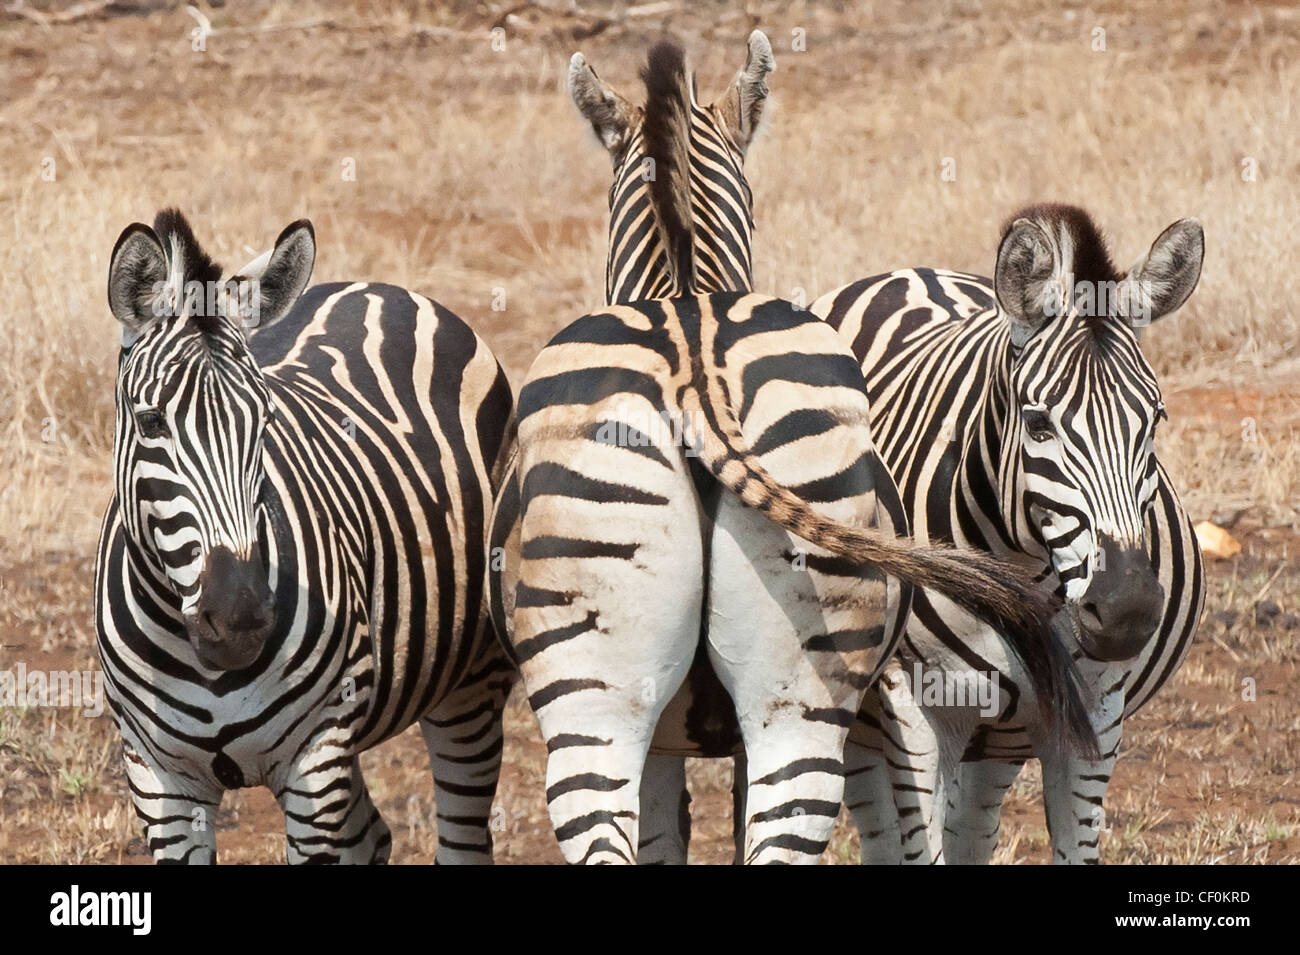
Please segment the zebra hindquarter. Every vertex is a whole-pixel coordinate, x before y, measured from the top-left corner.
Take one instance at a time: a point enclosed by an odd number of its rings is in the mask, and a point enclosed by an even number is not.
[[[635,862],[638,843],[638,795],[644,761],[660,714],[685,677],[698,643],[702,604],[703,548],[700,507],[686,458],[669,429],[655,426],[661,407],[635,395],[619,394],[584,409],[584,424],[574,427],[571,407],[547,408],[521,420],[521,557],[516,588],[512,648],[548,748],[547,801],[562,852],[568,862]]]

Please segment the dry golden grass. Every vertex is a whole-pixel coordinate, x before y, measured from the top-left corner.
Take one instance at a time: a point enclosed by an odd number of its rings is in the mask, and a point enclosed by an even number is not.
[[[1195,517],[1293,527],[1300,517],[1300,368],[1295,224],[1300,218],[1300,12],[1285,4],[1104,2],[1063,11],[1047,0],[929,4],[682,3],[672,14],[598,28],[611,3],[584,2],[578,14],[535,6],[507,24],[505,50],[493,51],[489,31],[501,12],[489,3],[279,1],[205,10],[215,28],[204,53],[191,50],[192,19],[176,4],[152,14],[45,28],[21,18],[0,19],[0,221],[0,295],[9,321],[0,360],[0,568],[13,586],[0,591],[0,639],[32,660],[52,651],[92,658],[88,559],[108,493],[117,333],[103,297],[108,255],[121,228],[171,203],[181,206],[218,259],[233,268],[268,245],[284,224],[306,214],[318,228],[317,280],[376,279],[415,287],[453,308],[486,336],[518,382],[538,348],[567,321],[602,302],[608,161],[566,99],[566,58],[580,48],[606,79],[635,98],[639,58],[666,25],[693,51],[704,99],[719,93],[741,61],[749,28],[767,29],[778,59],[768,128],[747,164],[756,199],[756,287],[805,301],[845,281],[906,264],[991,271],[1000,223],[1021,204],[1052,198],[1086,205],[1113,238],[1117,261],[1131,262],[1172,219],[1193,214],[1204,221],[1208,254],[1200,287],[1184,310],[1150,330],[1145,347],[1166,389],[1174,419],[1159,448]],[[1252,643],[1228,653],[1204,640],[1179,678],[1135,725],[1112,797],[1115,826],[1102,844],[1110,861],[1255,859],[1297,825],[1294,804],[1265,805],[1262,795],[1296,780],[1293,747],[1270,766],[1229,740],[1204,740],[1206,759],[1245,808],[1176,798],[1153,768],[1179,756],[1156,727],[1228,717],[1240,667],[1258,664],[1295,677],[1295,632],[1245,630]],[[3,712],[0,753],[0,860],[117,859],[129,831],[109,721]],[[542,756],[525,706],[515,704],[501,805],[508,807],[503,859],[556,858],[540,800]],[[431,792],[417,740],[404,738],[366,758],[403,859],[429,858]],[[228,804],[232,861],[278,859],[282,837],[264,794],[238,793]],[[703,860],[729,855],[727,765],[692,763]],[[1012,798],[1000,860],[1045,859],[1042,818],[1028,774]],[[37,594],[58,574],[49,609],[58,627],[44,636],[14,594]],[[1295,711],[1279,704],[1251,718],[1270,741],[1295,731]],[[1249,593],[1221,591],[1208,609],[1250,613]],[[1295,568],[1284,571],[1270,596],[1297,610]],[[827,858],[852,859],[857,837],[844,827]],[[496,289],[505,289],[506,310],[491,310]],[[48,832],[45,843],[14,834]]]

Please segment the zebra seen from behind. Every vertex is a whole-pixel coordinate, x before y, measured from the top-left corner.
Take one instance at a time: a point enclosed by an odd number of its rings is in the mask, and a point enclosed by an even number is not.
[[[111,706],[122,737],[128,786],[157,862],[215,862],[215,814],[224,790],[266,784],[284,811],[289,862],[383,862],[392,841],[360,774],[358,754],[419,721],[434,771],[440,862],[491,862],[489,817],[502,751],[501,711],[513,675],[484,615],[485,529],[513,409],[510,388],[492,352],[461,320],[426,298],[393,286],[361,283],[306,287],[315,259],[315,233],[304,219],[285,228],[270,251],[228,280],[203,250],[178,211],[124,230],[111,256],[107,296],[122,338],[116,386],[115,493],[102,526],[95,585],[98,641]]]
[[[905,677],[867,699],[874,718],[854,727],[846,752],[847,800],[863,835],[863,861],[911,861],[988,862],[997,843],[1001,800],[1025,760],[1037,755],[1043,764],[1044,796],[1055,862],[1097,862],[1104,798],[1121,737],[1122,722],[1172,675],[1190,647],[1204,598],[1203,570],[1193,528],[1155,454],[1156,427],[1166,416],[1157,380],[1138,343],[1143,326],[1180,308],[1197,283],[1204,253],[1200,223],[1187,218],[1170,225],[1126,274],[1116,270],[1098,228],[1082,209],[1044,204],[1021,211],[1005,227],[992,280],[944,270],[906,269],[861,280],[820,297],[811,308],[834,326],[861,362],[870,398],[872,432],[904,498],[916,539],[978,548],[1045,576],[1067,603],[1062,622],[1091,695],[1091,717],[1103,750],[1096,761],[1049,746],[1038,720],[1041,707],[998,631],[927,589],[919,590],[899,655]],[[998,675],[1002,698],[995,715],[981,715],[975,708],[927,704],[914,675],[968,673]]]
[[[841,801],[843,740],[865,690],[891,652],[906,614],[906,588],[923,581],[1021,632],[1020,648],[1069,738],[1086,746],[1087,729],[1069,661],[1045,630],[1053,607],[1016,571],[979,554],[926,550],[899,539],[898,496],[871,443],[860,368],[829,327],[793,304],[748,293],[698,294],[704,276],[750,284],[750,198],[739,167],[764,103],[771,48],[755,33],[746,67],[718,107],[700,107],[680,49],[664,44],[652,50],[646,72],[647,106],[640,112],[598,80],[579,56],[571,63],[570,90],[614,158],[608,291],[647,289],[676,298],[611,306],[568,325],[539,355],[520,394],[518,467],[498,498],[491,541],[506,550],[505,570],[493,578],[493,613],[519,665],[548,747],[547,799],[561,849],[570,862],[630,862],[638,858],[639,785],[650,745],[690,753],[692,704],[671,709],[689,725],[659,725],[661,715],[706,660],[726,694],[704,755],[730,755],[739,735],[747,757],[745,862],[815,861],[825,846]],[[654,179],[642,176],[646,156],[654,160]]]

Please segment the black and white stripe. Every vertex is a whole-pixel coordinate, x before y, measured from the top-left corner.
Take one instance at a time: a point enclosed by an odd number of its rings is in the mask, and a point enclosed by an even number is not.
[[[392,841],[359,772],[358,754],[419,720],[434,766],[440,862],[491,862],[489,817],[502,751],[500,712],[513,677],[484,613],[485,531],[513,408],[508,382],[490,350],[460,319],[426,298],[396,287],[362,283],[317,286],[303,294],[315,254],[310,224],[295,222],[251,269],[224,283],[178,213],[164,212],[151,228],[133,225],[118,242],[110,272],[110,303],[124,330],[117,386],[116,493],[104,521],[97,569],[95,618],[109,697],[123,740],[129,786],[153,855],[159,862],[213,862],[216,848],[213,814],[225,789],[266,784],[284,809],[289,862],[386,861]],[[259,294],[261,329],[247,333],[241,318],[250,290]],[[195,283],[219,290],[214,300],[189,293]]]
[[[1154,431],[1164,414],[1158,384],[1138,345],[1141,326],[1178,308],[1197,283],[1204,241],[1194,219],[1171,225],[1126,276],[1114,270],[1097,229],[1083,212],[1067,206],[1039,206],[1023,212],[1006,228],[994,280],[943,270],[908,269],[864,279],[821,297],[811,308],[838,329],[862,364],[870,397],[873,434],[906,504],[916,539],[971,546],[1023,564],[1055,586],[1068,605],[1062,620],[1092,695],[1091,719],[1101,742],[1101,760],[1083,760],[1052,745],[1038,722],[1036,696],[997,632],[927,590],[918,591],[900,654],[901,670],[882,679],[847,747],[848,801],[863,835],[864,861],[989,861],[996,843],[1001,799],[1026,759],[1041,758],[1054,858],[1061,862],[1097,862],[1103,801],[1121,735],[1122,719],[1154,694],[1183,660],[1196,628],[1204,596],[1203,568],[1191,524],[1154,452]],[[926,705],[912,679],[920,672],[998,674],[1001,693],[996,716],[984,717],[972,708]]]

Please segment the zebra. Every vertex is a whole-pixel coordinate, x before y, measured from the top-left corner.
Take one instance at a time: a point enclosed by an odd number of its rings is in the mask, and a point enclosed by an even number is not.
[[[178,210],[125,228],[111,254],[107,299],[120,328],[114,449],[115,492],[103,521],[95,577],[97,639],[109,700],[122,740],[128,786],[155,862],[215,863],[215,813],[225,790],[258,785],[270,787],[285,815],[287,862],[385,862],[392,840],[360,773],[358,754],[418,721],[429,751],[435,782],[439,863],[491,863],[490,815],[502,750],[501,709],[515,677],[484,612],[485,533],[503,452],[510,444],[513,395],[497,359],[464,322],[427,298],[387,284],[337,283],[306,287],[315,259],[315,231],[306,219],[285,227],[271,250],[225,281]]]
[[[834,327],[861,362],[870,398],[872,432],[901,492],[917,541],[953,543],[1024,562],[1059,591],[1066,603],[1067,641],[1091,692],[1091,717],[1103,753],[1091,761],[1046,745],[1030,688],[994,628],[926,590],[918,590],[900,654],[901,671],[882,678],[846,748],[847,800],[863,837],[863,861],[988,863],[996,846],[1002,797],[1027,758],[1040,757],[1054,862],[1096,864],[1104,798],[1126,718],[1172,676],[1192,644],[1206,586],[1196,536],[1154,448],[1156,425],[1167,417],[1157,380],[1138,343],[1143,326],[1180,308],[1198,282],[1204,249],[1203,229],[1194,218],[1175,221],[1125,274],[1116,270],[1100,231],[1086,211],[1050,203],[1019,211],[1004,227],[992,280],[949,270],[905,269],[863,279],[819,297],[810,308]],[[996,715],[924,703],[915,682],[918,673],[968,670],[997,673],[1003,701]]]
[[[518,450],[495,507],[490,544],[506,556],[492,582],[492,613],[522,676],[548,749],[547,800],[562,852],[569,862],[636,862],[643,767],[652,742],[663,753],[732,756],[742,738],[747,759],[744,862],[816,861],[840,808],[842,743],[864,692],[901,635],[911,584],[928,580],[979,615],[1004,621],[1021,632],[1020,647],[1072,743],[1086,746],[1087,728],[1070,661],[1044,631],[1055,608],[1016,571],[974,553],[919,549],[894,535],[906,529],[892,482],[871,443],[861,370],[830,327],[802,308],[751,292],[751,197],[740,166],[762,113],[773,58],[765,36],[754,32],[745,66],[719,104],[701,106],[679,46],[654,46],[643,73],[648,105],[639,110],[601,81],[579,53],[570,63],[569,90],[614,160],[607,294],[616,303],[571,323],[540,352],[519,395]],[[681,777],[669,775],[659,809],[676,809]],[[707,294],[705,282],[737,283],[737,291]],[[659,861],[681,861],[685,834]],[[656,837],[678,821],[660,810]]]

